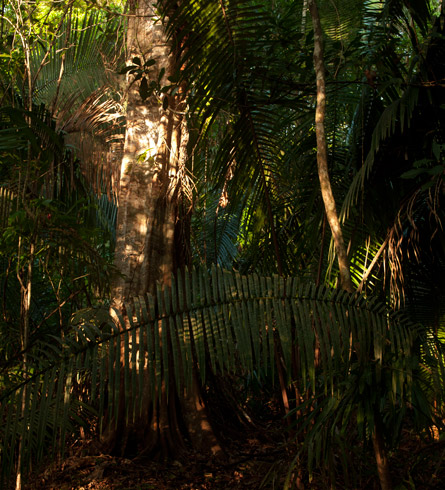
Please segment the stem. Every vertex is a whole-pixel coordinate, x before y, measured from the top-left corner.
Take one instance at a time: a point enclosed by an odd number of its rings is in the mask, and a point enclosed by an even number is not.
[[[328,222],[330,226],[337,253],[340,273],[340,287],[350,292],[354,292],[351,278],[347,253],[339,221],[329,176],[327,160],[327,147],[324,124],[326,109],[326,80],[323,51],[323,35],[316,0],[308,0],[308,7],[312,17],[314,32],[314,66],[316,74],[317,90],[317,99],[315,121],[317,145],[317,161],[320,184]],[[380,421],[379,414],[376,413],[374,419],[374,428],[372,438],[378,474],[382,490],[391,490],[392,486],[388,461]]]
[[[315,124],[317,144],[317,159],[318,173],[323,201],[325,207],[326,215],[333,237],[338,259],[340,275],[340,287],[350,292],[354,292],[349,267],[349,262],[341,228],[339,221],[329,175],[327,157],[327,147],[324,122],[326,110],[326,78],[323,56],[323,37],[318,9],[315,0],[308,0],[308,5],[312,18],[314,30],[314,52],[313,57],[316,76],[317,92],[317,101],[315,115]]]
[[[375,265],[388,244],[389,238],[389,234],[383,243],[374,257],[372,261],[364,274],[360,284],[358,288],[358,292],[362,291],[363,287],[372,271]]]
[[[382,490],[391,490],[393,489],[391,478],[389,465],[384,442],[383,438],[381,425],[380,423],[378,413],[375,417],[375,422],[374,429],[372,433],[372,439],[378,474],[381,487]]]
[[[19,270],[17,275],[20,283],[21,295],[21,348],[23,353],[22,364],[23,379],[27,379],[27,366],[28,368],[27,354],[29,335],[29,328],[32,278],[34,255],[35,250],[33,241],[30,246],[30,255],[28,262],[26,274],[26,278],[21,279]],[[22,434],[19,439],[18,450],[17,469],[15,486],[15,490],[22,490],[22,473],[21,468],[22,464],[23,440]],[[27,395],[27,386],[25,386],[22,395],[21,408],[22,418],[25,411],[25,402]],[[21,247],[21,240],[19,240],[19,252]]]

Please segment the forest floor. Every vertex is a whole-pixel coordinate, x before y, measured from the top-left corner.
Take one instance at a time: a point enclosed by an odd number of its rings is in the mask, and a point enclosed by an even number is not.
[[[23,490],[210,490],[237,489],[241,490],[278,489],[282,488],[295,452],[288,445],[281,443],[274,446],[272,439],[266,440],[253,434],[246,434],[241,441],[233,441],[226,460],[210,460],[192,452],[186,460],[163,463],[115,457],[101,454],[85,455],[84,442],[73,445],[68,456],[61,462],[48,464],[44,470],[31,476]],[[395,490],[432,490],[445,488],[445,442],[426,441],[414,434],[406,432],[398,451],[390,456]],[[379,490],[379,486],[371,449],[350,448],[347,465],[355,483],[346,484],[339,457],[334,488],[327,484],[327,473],[314,472],[310,484],[305,474],[304,490],[324,490],[328,488],[367,490]],[[274,433],[276,441],[280,434]]]
[[[25,486],[23,490],[182,490],[233,489],[256,490],[262,488],[282,488],[286,473],[284,469],[290,463],[285,448],[274,448],[271,444],[256,439],[253,435],[244,439],[242,443],[232,444],[229,455],[223,459],[210,459],[191,451],[186,461],[159,462],[124,458],[101,454],[93,455],[83,455],[80,447],[76,448],[73,454],[56,463],[49,464],[44,470],[33,475]],[[280,467],[285,460],[286,466]],[[279,471],[273,470],[276,465]]]

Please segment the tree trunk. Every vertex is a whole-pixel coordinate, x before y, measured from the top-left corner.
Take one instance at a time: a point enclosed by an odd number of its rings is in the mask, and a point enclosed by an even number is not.
[[[349,262],[339,221],[329,175],[327,157],[327,146],[325,132],[326,92],[326,83],[323,48],[323,37],[318,9],[315,0],[308,0],[308,5],[312,18],[314,30],[314,64],[316,76],[317,92],[317,99],[315,119],[315,124],[317,144],[317,159],[318,173],[326,215],[333,237],[338,258],[340,287],[350,292],[354,292],[350,274]]]
[[[180,87],[174,96],[164,94],[158,89],[169,84],[167,77],[174,74],[176,61],[168,43],[153,0],[131,0],[130,5],[127,32],[127,65],[140,66],[139,71],[127,74],[127,96],[126,133],[119,189],[115,265],[120,274],[115,280],[112,290],[113,306],[122,312],[131,298],[148,293],[155,294],[158,285],[169,285],[171,274],[189,262],[189,244],[190,206],[183,206],[181,186],[185,185],[183,181],[188,137],[185,115],[185,86]],[[220,448],[208,421],[198,382],[194,383],[190,394],[177,393],[173,369],[169,372],[168,385],[165,381],[153,401],[148,370],[152,366],[146,366],[144,390],[142,401],[132,392],[131,403],[136,407],[141,401],[142,409],[134,420],[129,420],[128,415],[133,409],[125,407],[124,382],[122,378],[121,397],[116,419],[108,420],[102,439],[104,450],[122,454],[170,457],[177,457],[186,450],[188,441],[201,452],[218,453]],[[140,84],[145,76],[148,88],[152,81],[159,84],[153,92],[145,93]],[[135,347],[146,344],[141,334]],[[168,107],[165,103],[164,97],[168,97]],[[181,207],[187,210],[181,214]]]
[[[124,302],[136,294],[155,293],[157,282],[168,283],[175,264],[175,228],[178,223],[178,204],[176,198],[175,178],[177,174],[181,139],[187,138],[185,123],[182,116],[174,112],[184,110],[184,104],[181,95],[170,97],[168,110],[164,110],[159,95],[154,94],[143,100],[140,93],[141,81],[135,80],[135,73],[127,76],[127,95],[126,134],[120,181],[115,258],[115,265],[122,276],[116,279],[113,290],[114,305],[121,309]],[[143,0],[137,3],[131,0],[127,32],[127,56],[129,65],[134,64],[133,59],[140,58],[142,65],[152,59],[157,63],[149,68],[148,82],[158,80],[162,68],[166,71],[160,81],[161,86],[167,84],[167,77],[174,72],[174,59],[166,42],[162,24],[156,21],[156,12],[152,1]]]
[[[349,262],[337,213],[329,177],[327,159],[327,147],[324,124],[326,108],[326,80],[324,62],[322,29],[316,0],[308,0],[308,6],[312,17],[314,32],[314,65],[316,74],[317,90],[317,100],[315,120],[316,127],[318,172],[326,215],[333,236],[338,259],[340,274],[340,287],[350,292],[354,292],[350,273]],[[389,464],[382,434],[382,429],[378,412],[375,417],[375,423],[372,438],[378,473],[382,490],[391,490],[392,486],[391,481]]]
[[[372,433],[372,439],[378,474],[381,487],[382,490],[391,490],[393,489],[389,463],[382,433],[383,433],[382,426],[381,428],[380,414],[376,413],[374,418],[375,422],[374,429]]]

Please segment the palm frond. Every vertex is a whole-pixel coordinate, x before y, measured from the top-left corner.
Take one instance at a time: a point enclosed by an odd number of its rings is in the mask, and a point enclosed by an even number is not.
[[[77,156],[81,160],[84,173],[94,191],[99,193],[105,192],[112,201],[117,186],[119,169],[117,163],[123,142],[123,109],[119,101],[119,95],[115,88],[119,86],[115,72],[120,54],[118,50],[122,40],[122,31],[118,17],[110,18],[102,12],[93,9],[84,16],[69,15],[61,29],[61,34],[55,39],[35,44],[31,52],[31,70],[35,79],[33,99],[36,104],[44,104],[51,112],[56,122],[56,130],[65,132],[65,143],[74,148]]]
[[[108,19],[99,11],[92,10],[87,14],[81,17],[72,15],[67,19],[61,29],[61,33],[53,43],[37,43],[33,48],[31,54],[31,71],[36,77],[33,97],[37,103],[44,103],[47,107],[51,107],[57,117],[58,107],[75,94],[78,99],[85,99],[99,87],[107,84],[110,79],[110,73],[107,69],[107,63],[111,68],[116,59],[116,47],[120,45],[120,38],[121,32],[118,25],[119,19]],[[113,35],[115,42],[110,42]]]
[[[401,98],[396,100],[384,109],[373,131],[369,151],[363,164],[354,177],[342,206],[341,217],[343,221],[347,219],[351,210],[357,203],[359,197],[365,186],[366,181],[369,179],[372,172],[376,156],[382,143],[386,141],[398,131],[403,133],[405,128],[409,128],[412,117],[418,101],[419,91],[416,87],[409,87],[403,94]]]
[[[276,364],[274,342],[280,344],[289,385],[300,380],[315,392],[341,396],[344,383],[352,369],[359,374],[369,368],[371,359],[375,376],[385,376],[395,395],[393,404],[410,398],[411,360],[416,332],[402,315],[388,312],[380,303],[339,291],[302,283],[294,278],[245,276],[215,268],[210,271],[199,269],[173,277],[171,287],[158,290],[157,300],[149,296],[136,298],[126,306],[128,322],[116,311],[110,313],[105,307],[81,311],[73,318],[74,332],[62,340],[54,339],[52,348],[43,342],[35,347],[36,371],[29,375],[18,385],[10,387],[1,394],[2,420],[0,432],[3,479],[13,470],[18,449],[18,440],[26,440],[27,445],[21,444],[23,471],[29,466],[30,460],[43,454],[42,446],[63,450],[63,442],[72,429],[71,422],[80,420],[95,407],[102,421],[106,404],[110,415],[116,414],[122,396],[125,401],[127,420],[137,419],[141,408],[141,397],[148,381],[152,404],[157,402],[163,384],[170,377],[175,380],[178,393],[182,393],[192,385],[193,365],[197,366],[201,381],[205,386],[210,371],[215,375],[234,373],[254,373],[261,378],[263,373],[274,371]],[[319,368],[315,362],[315,345],[320,348]],[[393,370],[388,362],[395,357],[399,367]],[[295,350],[299,352],[298,365],[294,372]]]

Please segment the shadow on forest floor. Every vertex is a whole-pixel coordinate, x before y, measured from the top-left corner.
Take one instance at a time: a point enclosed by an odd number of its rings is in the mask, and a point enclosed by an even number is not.
[[[33,474],[23,490],[195,490],[224,489],[265,490],[282,488],[292,456],[285,447],[273,443],[273,437],[266,441],[260,434],[251,433],[241,441],[233,441],[227,449],[228,461],[210,460],[191,452],[187,461],[166,463],[132,460],[100,454],[96,455],[84,455],[92,450],[84,448],[90,444],[73,445],[68,456],[61,462],[50,464],[40,472]],[[414,434],[406,432],[398,451],[390,457],[394,480],[394,490],[432,490],[445,488],[445,442],[436,442],[426,443]],[[306,478],[305,490],[323,490],[332,488],[362,490],[380,490],[371,451],[364,451],[358,448],[350,448],[354,459],[351,463],[355,474],[359,476],[356,484],[347,485],[339,475],[334,488],[326,484],[326,475],[315,471],[310,484]],[[278,432],[274,431],[275,441],[282,440]]]

